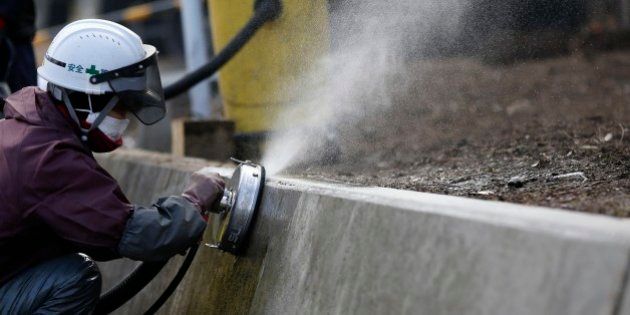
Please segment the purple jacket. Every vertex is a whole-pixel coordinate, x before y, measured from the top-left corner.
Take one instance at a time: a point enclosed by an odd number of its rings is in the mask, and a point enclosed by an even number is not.
[[[53,104],[47,93],[34,87],[27,87],[8,97],[4,109],[6,120],[0,122],[0,284],[19,271],[42,260],[74,251],[78,246],[93,255],[104,259],[117,257],[115,251],[133,207],[128,201],[113,178],[97,164],[91,154],[80,141],[70,123]]]
[[[114,179],[97,164],[90,151],[85,148],[71,124],[55,106],[48,93],[35,87],[26,87],[7,98],[4,110],[7,119],[0,121],[0,285],[20,271],[44,260],[72,252],[83,252],[98,260],[107,260],[123,256],[143,260],[159,260],[186,249],[192,243],[198,240],[206,225],[195,207],[180,197],[167,198],[158,202],[154,207],[144,208],[130,204]]]

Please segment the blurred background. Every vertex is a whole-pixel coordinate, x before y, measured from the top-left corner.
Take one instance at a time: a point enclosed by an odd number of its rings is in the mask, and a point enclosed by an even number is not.
[[[168,101],[168,117],[153,127],[134,126],[125,140],[125,146],[216,159],[235,156],[262,161],[271,173],[282,172],[313,178],[512,201],[626,215],[630,214],[630,200],[624,192],[630,190],[630,154],[627,128],[630,124],[630,0],[284,0],[281,17],[267,23],[221,71],[195,88],[207,90],[196,101],[192,93],[185,93]],[[96,16],[124,24],[159,49],[163,82],[165,87],[211,58],[249,21],[256,0],[156,0],[150,1],[92,0],[35,0],[37,34],[33,41],[38,64],[55,33],[69,21]],[[550,181],[554,175],[582,172],[590,181]],[[188,131],[199,136],[192,150],[175,148]],[[186,8],[194,8],[197,23],[186,28]],[[252,154],[242,154],[243,143],[263,146]],[[181,128],[172,122],[184,118],[200,124]],[[188,36],[202,46],[186,45]],[[208,151],[224,151],[221,156],[207,155]],[[521,183],[509,183],[512,178],[521,178]]]
[[[588,58],[597,51],[622,48],[630,45],[630,0],[470,0],[461,2],[465,9],[457,19],[455,30],[453,20],[448,18],[428,24],[416,23],[412,25],[419,28],[416,39],[412,30],[405,33],[408,41],[404,54],[409,58],[440,58],[458,56],[473,57],[490,64],[507,64],[534,58],[545,58],[581,52]],[[37,34],[34,40],[37,61],[42,60],[45,50],[56,32],[64,25],[73,20],[95,17],[104,18],[124,24],[139,34],[145,42],[155,45],[159,49],[164,85],[169,84],[186,73],[183,36],[179,1],[163,0],[138,0],[134,1],[116,0],[35,0]],[[364,26],[349,16],[368,15],[384,19],[395,19],[405,1],[374,1],[328,0],[328,7],[331,12],[331,44],[333,48],[347,39],[351,29]],[[148,135],[139,127],[130,138],[127,145],[160,151],[171,150],[170,121],[164,121]],[[184,95],[170,102],[169,118],[189,116],[188,96]],[[204,35],[208,53],[213,54],[210,24],[206,22]],[[211,85],[213,98],[220,104],[220,95],[215,78],[204,83]],[[203,13],[207,21],[208,16],[207,1],[200,1],[203,6]],[[214,106],[215,112],[220,110],[220,106]],[[335,16],[334,11],[344,12]],[[417,13],[422,17],[427,13]],[[384,14],[375,15],[377,11]]]
[[[582,39],[597,36],[606,37],[607,41],[600,38],[598,44],[609,47],[623,44],[613,40],[614,35],[624,36],[617,33],[630,30],[630,1],[622,0],[530,0],[518,1],[470,0],[468,6],[471,8],[462,19],[464,24],[459,37],[440,38],[438,29],[434,38],[437,45],[424,45],[432,48],[418,47],[418,51],[433,55],[462,53],[475,54],[491,53],[487,48],[494,47],[500,42],[506,47],[498,47],[505,53],[513,52],[513,55],[495,56],[508,60],[515,57],[536,57],[557,53],[568,52],[571,48],[571,40],[577,40],[576,36]],[[134,1],[116,0],[105,1],[101,0],[35,0],[36,8],[36,25],[39,30],[45,29],[54,33],[58,28],[71,21],[83,18],[100,17],[121,22],[136,31],[145,41],[153,43],[160,49],[162,55],[175,59],[183,57],[183,43],[181,39],[181,21],[178,1],[138,0]],[[514,51],[516,47],[503,40],[509,37],[515,41],[532,40],[531,47],[522,47],[522,51]],[[329,0],[330,10],[334,9],[352,0]],[[35,43],[45,46],[46,34],[40,33]],[[391,7],[391,1],[381,1],[383,8]],[[537,44],[533,38],[538,36],[540,40]],[[151,6],[137,6],[143,4],[151,4]]]

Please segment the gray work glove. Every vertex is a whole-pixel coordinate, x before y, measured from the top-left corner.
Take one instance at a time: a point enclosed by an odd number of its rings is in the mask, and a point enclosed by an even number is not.
[[[221,198],[222,198],[225,186],[225,183],[219,174],[215,173],[203,174],[199,172],[194,172],[191,177],[189,185],[182,195],[186,199],[195,205],[202,213],[213,212],[217,212]]]

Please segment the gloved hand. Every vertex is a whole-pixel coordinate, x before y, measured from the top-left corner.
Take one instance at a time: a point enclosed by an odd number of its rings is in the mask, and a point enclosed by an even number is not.
[[[191,177],[189,185],[182,195],[186,199],[195,205],[202,213],[208,212],[217,212],[221,197],[222,198],[225,185],[224,181],[219,174],[213,173],[207,174],[203,174],[199,172],[194,172]]]

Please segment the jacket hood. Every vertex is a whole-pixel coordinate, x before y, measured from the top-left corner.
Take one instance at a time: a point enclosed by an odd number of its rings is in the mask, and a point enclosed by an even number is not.
[[[5,100],[4,113],[6,119],[14,119],[26,122],[32,125],[51,125],[59,127],[64,126],[71,127],[69,123],[55,106],[53,101],[48,92],[42,90],[37,87],[31,86],[22,89],[12,94]]]

